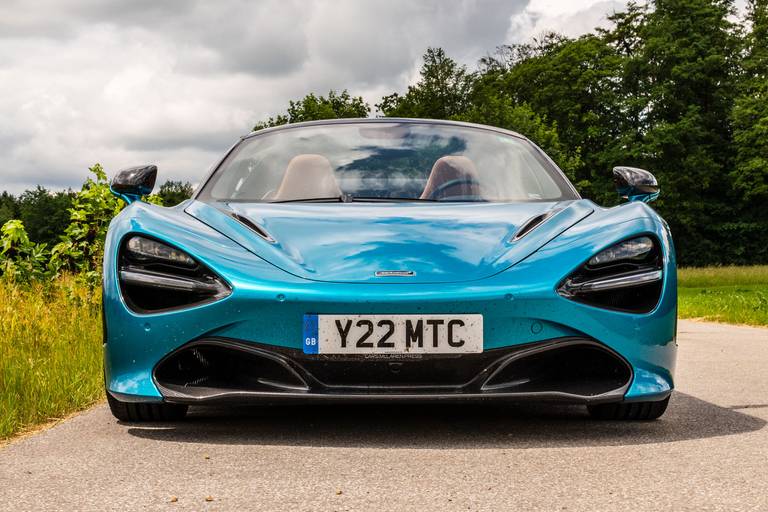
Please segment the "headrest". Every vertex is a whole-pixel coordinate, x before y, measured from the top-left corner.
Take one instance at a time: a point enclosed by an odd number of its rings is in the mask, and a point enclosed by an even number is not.
[[[477,170],[473,162],[465,156],[449,155],[442,157],[435,161],[421,197],[423,199],[439,199],[443,197],[455,197],[466,196],[475,197],[480,195]],[[456,183],[450,186],[451,181]],[[437,198],[432,196],[438,194]]]
[[[326,157],[316,154],[300,154],[291,159],[286,169],[281,183],[271,200],[280,201],[325,197],[335,197],[341,195],[341,191],[335,178],[332,166]]]

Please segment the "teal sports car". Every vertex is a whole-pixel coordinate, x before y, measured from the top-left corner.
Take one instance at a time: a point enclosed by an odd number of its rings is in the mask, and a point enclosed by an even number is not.
[[[492,127],[445,121],[383,118],[310,122],[265,129],[240,138],[197,189],[193,198],[169,209],[140,200],[154,188],[156,166],[126,168],[112,180],[112,191],[129,204],[110,224],[105,250],[103,281],[105,383],[111,413],[123,421],[174,420],[184,416],[190,405],[290,401],[539,400],[584,404],[596,418],[646,420],[663,415],[672,391],[676,349],[676,273],[674,248],[668,226],[647,203],[658,196],[659,186],[650,172],[628,166],[613,169],[618,193],[628,201],[607,209],[581,197],[560,169],[541,149],[520,134]]]

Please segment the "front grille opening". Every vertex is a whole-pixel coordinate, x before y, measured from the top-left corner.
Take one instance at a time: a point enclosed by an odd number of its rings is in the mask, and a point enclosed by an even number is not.
[[[161,363],[155,370],[155,380],[163,387],[185,394],[195,394],[195,390],[214,389],[221,391],[299,391],[308,389],[306,383],[291,369],[285,364],[274,358],[251,351],[235,348],[216,345],[200,344],[183,349],[173,354]]]
[[[483,386],[484,391],[523,393],[556,392],[585,397],[592,397],[617,390],[628,384],[631,378],[631,371],[625,362],[608,350],[593,344],[578,344],[551,348],[514,359],[495,373],[491,377]]]

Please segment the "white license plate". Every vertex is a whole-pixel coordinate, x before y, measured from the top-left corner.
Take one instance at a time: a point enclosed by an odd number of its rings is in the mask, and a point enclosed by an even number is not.
[[[303,351],[308,354],[433,354],[478,353],[483,352],[483,317],[479,314],[452,315],[448,314],[424,315],[328,315],[306,314],[304,318],[303,333]]]

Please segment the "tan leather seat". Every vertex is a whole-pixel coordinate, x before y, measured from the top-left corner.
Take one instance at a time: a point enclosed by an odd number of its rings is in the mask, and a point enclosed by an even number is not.
[[[421,195],[421,199],[437,199],[455,197],[467,197],[480,198],[480,191],[477,170],[472,161],[464,156],[450,155],[442,157],[435,161],[424,189]]]
[[[335,178],[332,166],[326,157],[316,154],[301,154],[292,158],[287,167],[280,185],[271,199],[275,201],[283,201],[314,198],[336,197],[341,195],[341,191]]]

